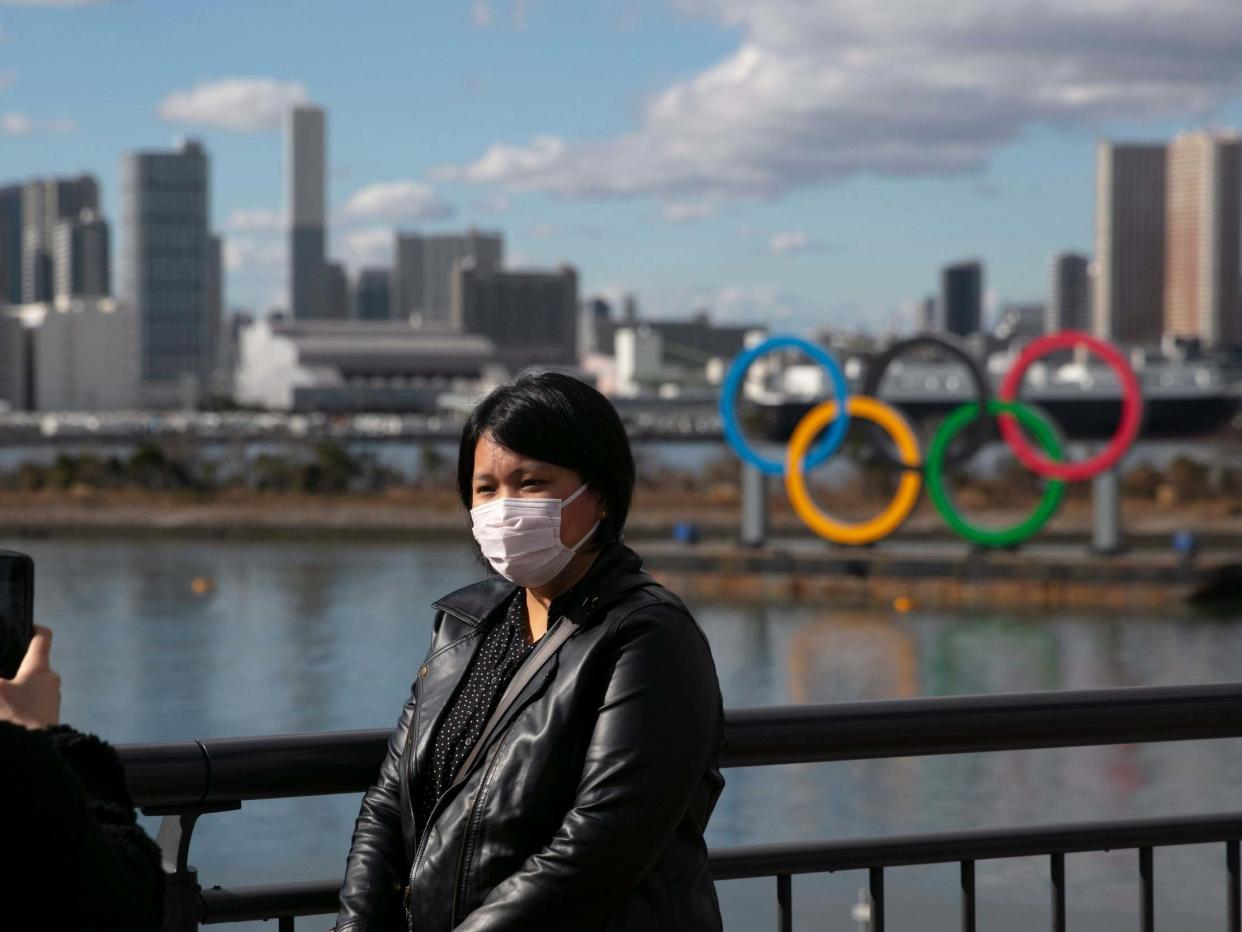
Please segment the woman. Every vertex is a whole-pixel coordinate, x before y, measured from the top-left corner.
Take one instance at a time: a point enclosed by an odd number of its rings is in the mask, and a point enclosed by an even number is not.
[[[120,929],[149,932],[160,929],[163,910],[164,880],[158,848],[139,826],[120,760],[110,744],[60,723],[60,678],[49,664],[52,631],[38,625],[14,679],[0,679],[0,866],[0,906],[3,928],[45,930],[49,932],[103,932]]]
[[[634,486],[634,463],[622,423],[607,398],[574,377],[552,372],[525,376],[492,392],[474,410],[463,429],[457,471],[458,488],[482,554],[497,574],[437,600],[431,645],[391,740],[377,782],[362,799],[342,890],[337,932],[409,928],[421,932],[590,932],[697,932],[722,928],[702,834],[724,783],[716,759],[725,742],[720,688],[707,640],[681,601],[641,570],[641,559],[620,541]]]

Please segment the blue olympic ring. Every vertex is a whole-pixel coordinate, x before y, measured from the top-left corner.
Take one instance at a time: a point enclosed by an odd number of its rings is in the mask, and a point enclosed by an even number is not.
[[[830,425],[825,436],[808,454],[805,468],[810,469],[831,457],[841,446],[847,433],[850,419],[847,410],[848,388],[844,374],[839,365],[826,350],[804,339],[790,336],[770,338],[739,355],[733,363],[724,381],[720,399],[720,410],[726,440],[740,458],[766,474],[779,476],[784,474],[785,466],[783,460],[766,460],[750,449],[736,421],[736,398],[747,370],[758,357],[776,349],[787,348],[800,349],[825,368],[833,383],[839,414]]]

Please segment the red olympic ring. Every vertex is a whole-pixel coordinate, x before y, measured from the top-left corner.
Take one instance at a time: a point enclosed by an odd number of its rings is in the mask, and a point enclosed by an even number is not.
[[[1106,362],[1118,377],[1122,388],[1122,410],[1119,426],[1111,441],[1101,452],[1080,463],[1056,463],[1037,452],[1024,435],[1012,414],[998,415],[1001,434],[1019,461],[1028,469],[1044,478],[1075,482],[1091,478],[1114,467],[1134,441],[1140,428],[1143,408],[1140,384],[1137,377],[1121,352],[1109,344],[1086,333],[1075,331],[1063,331],[1036,339],[1024,348],[1017,361],[1006,375],[998,392],[999,399],[1004,402],[1015,402],[1024,373],[1038,358],[1052,351],[1084,345]]]

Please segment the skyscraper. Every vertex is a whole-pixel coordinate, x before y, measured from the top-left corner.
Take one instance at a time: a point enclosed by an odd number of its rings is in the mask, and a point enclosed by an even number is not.
[[[99,211],[98,184],[93,176],[83,175],[76,178],[35,179],[26,183],[22,190],[22,302],[29,303],[50,300],[53,296],[52,253],[56,227],[60,221],[77,219],[84,210]]]
[[[946,266],[942,269],[940,306],[941,312],[941,322],[944,330],[954,335],[963,337],[981,331],[982,320],[983,265],[978,261],[969,261]]]
[[[1166,150],[1163,144],[1120,144],[1101,141],[1097,148],[1096,193],[1096,273],[1093,285],[1093,328],[1097,336],[1131,344],[1158,344],[1162,336],[1165,268],[1166,204]]]
[[[455,263],[452,279],[452,329],[458,332],[486,336],[496,345],[498,360],[514,371],[532,365],[575,365],[578,359],[578,282],[576,269],[565,265],[554,271],[479,270],[468,261]]]
[[[1054,256],[1050,267],[1050,296],[1048,322],[1051,331],[1067,330],[1091,331],[1091,320],[1089,260],[1086,256],[1067,252]]]
[[[359,271],[356,284],[354,305],[356,317],[361,320],[390,320],[390,270],[385,268],[364,268]]]
[[[212,322],[212,290],[219,275],[209,231],[209,161],[199,141],[185,141],[177,151],[127,153],[122,164],[122,220],[121,295],[133,306],[139,334],[138,347],[141,401],[152,406],[176,405],[207,392],[213,366],[214,348],[211,341],[219,322]]]
[[[53,297],[58,299],[79,296],[103,297],[110,294],[110,235],[107,223],[94,211],[87,207],[77,218],[60,220],[55,227],[51,248]]]
[[[290,227],[289,293],[292,315],[295,319],[320,319],[326,316],[325,273],[326,203],[326,114],[322,108],[299,104],[288,111],[286,123],[286,163],[287,199]]]
[[[22,298],[22,189],[20,185],[0,186],[0,305],[21,303]]]
[[[480,272],[499,271],[503,262],[503,239],[501,233],[490,233],[470,229],[463,235],[424,236],[412,233],[398,234],[396,239],[392,297],[395,317],[408,318],[422,326],[441,329],[449,327],[451,318],[450,285],[454,264],[459,261],[473,261],[473,268]]]
[[[1239,306],[1239,283],[1240,215],[1242,211],[1242,143],[1237,136],[1196,132],[1178,135],[1168,147],[1166,195],[1166,243],[1164,293],[1164,334],[1171,337],[1198,339],[1203,346],[1242,345],[1242,310]]]

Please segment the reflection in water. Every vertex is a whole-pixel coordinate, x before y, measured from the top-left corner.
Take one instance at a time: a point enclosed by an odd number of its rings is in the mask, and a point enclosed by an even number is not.
[[[431,600],[481,575],[468,546],[382,544],[25,540],[0,543],[36,557],[38,618],[56,630],[53,660],[64,676],[65,720],[120,742],[392,726],[430,639]],[[1233,619],[1050,616],[1023,620],[994,615],[870,614],[824,606],[703,602],[692,607],[711,641],[727,708],[965,693],[1215,681],[1241,679],[1242,627]],[[732,769],[707,835],[712,846],[1237,809],[1233,779],[1242,767],[1242,741],[1220,741]],[[248,803],[242,812],[204,818],[195,836],[192,860],[213,883],[252,883],[333,876],[342,870],[358,796]],[[1157,854],[1160,919],[1195,929],[1217,925],[1222,852],[1193,848]],[[1078,926],[1108,932],[1131,927],[1135,877],[1131,854],[1070,858],[1071,915]],[[1046,861],[994,861],[980,867],[981,915],[1003,915],[1006,932],[1045,927]],[[952,928],[955,905],[953,872],[931,868],[896,871],[890,885],[893,928]],[[853,930],[847,915],[860,879],[849,875],[798,879],[800,928]],[[771,885],[721,884],[729,928],[743,932],[771,926]],[[216,588],[196,596],[189,585],[195,577],[210,577]],[[1100,918],[1107,907],[1122,919]]]

